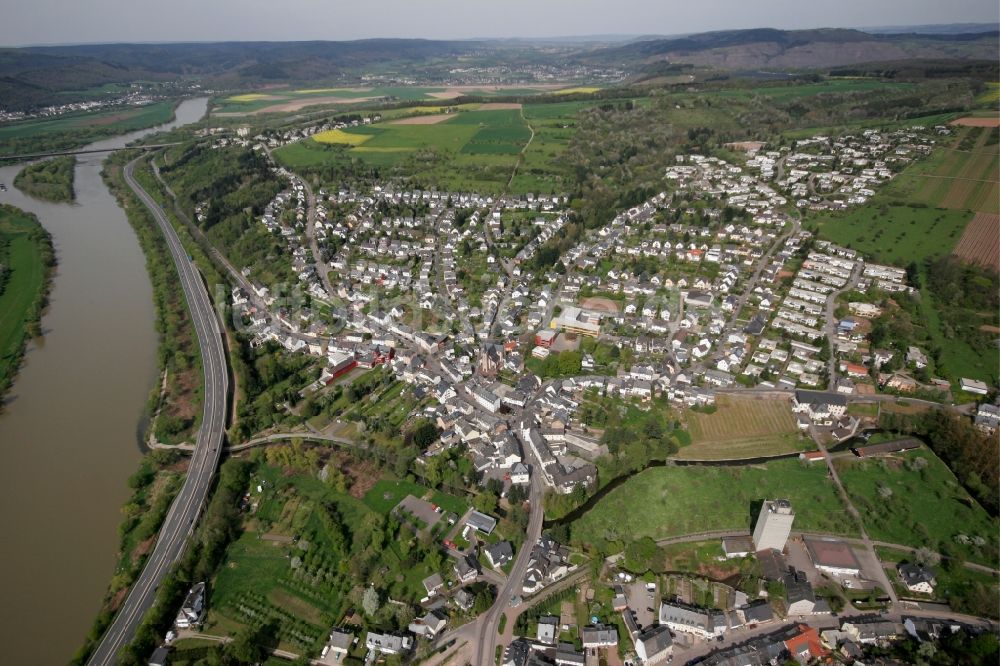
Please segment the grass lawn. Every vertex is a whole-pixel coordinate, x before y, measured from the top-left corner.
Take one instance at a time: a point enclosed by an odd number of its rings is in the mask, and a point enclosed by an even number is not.
[[[857,416],[864,416],[875,417],[878,413],[878,403],[855,403],[850,403],[847,408],[847,414]]]
[[[916,547],[927,546],[936,551],[996,567],[1000,550],[1000,522],[990,517],[984,509],[970,497],[944,463],[929,450],[923,449],[881,460],[859,460],[851,458],[836,459],[840,478],[856,507],[860,512],[872,539]],[[982,538],[982,546],[959,543],[954,537],[964,534],[971,539]],[[919,464],[925,465],[922,469],[914,469]],[[922,458],[926,463],[913,463]]]
[[[649,536],[655,539],[719,529],[750,530],[752,511],[765,498],[788,498],[797,512],[795,528],[849,535],[856,531],[823,467],[807,467],[796,460],[781,460],[762,465],[735,467],[670,466],[650,468],[638,474],[611,492],[588,513],[572,524],[572,536],[575,542],[592,542],[602,539],[615,541]]]
[[[682,459],[698,459],[713,460],[747,458],[785,454],[810,448],[809,443],[800,436],[788,400],[758,400],[720,394],[717,399],[717,410],[712,414],[689,411],[686,416],[692,440],[691,446],[683,447],[676,457]]]
[[[426,500],[460,516],[468,509],[469,505],[463,499],[438,491],[431,491],[424,487],[408,481],[383,479],[379,481],[367,492],[362,500],[367,507],[378,513],[386,515],[408,495]]]
[[[6,280],[0,279],[0,392],[12,378],[20,361],[22,347],[28,332],[29,321],[34,317],[35,301],[44,286],[46,271],[39,242],[31,237],[32,230],[37,228],[37,222],[13,208],[0,208],[0,265],[7,266]]]

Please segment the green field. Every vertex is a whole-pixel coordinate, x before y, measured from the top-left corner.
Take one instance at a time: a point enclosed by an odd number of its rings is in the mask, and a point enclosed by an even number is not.
[[[321,168],[328,165],[346,165],[353,161],[371,168],[378,168],[389,174],[402,173],[419,174],[420,181],[455,190],[475,190],[498,192],[507,184],[521,151],[531,134],[519,110],[470,110],[458,112],[444,122],[429,125],[384,123],[345,129],[343,135],[365,137],[360,144],[350,147],[339,145],[324,145],[310,139],[275,150],[275,157],[288,168]]]
[[[0,271],[0,397],[12,382],[19,366],[27,337],[40,334],[38,323],[44,302],[48,269],[52,255],[51,245],[37,219],[13,207],[1,206],[0,211],[0,263],[5,269]]]
[[[809,223],[818,226],[820,237],[861,252],[874,261],[901,266],[950,253],[957,243],[966,225],[973,216],[971,212],[907,206],[881,193],[866,204],[842,213],[825,213],[811,219]]]
[[[0,125],[0,146],[14,141],[36,138],[59,133],[72,132],[85,136],[103,136],[123,133],[169,122],[173,117],[175,101],[169,100],[145,106],[89,113],[68,114],[53,118],[35,119]],[[12,152],[5,149],[0,152]]]
[[[855,506],[861,513],[869,534],[873,539],[916,547],[926,546],[937,551],[996,567],[1000,550],[1000,522],[991,518],[983,508],[971,498],[945,464],[929,450],[922,449],[882,460],[860,460],[842,457],[836,461],[841,479]],[[954,538],[959,534],[983,539],[983,545],[963,544]],[[914,463],[921,458],[925,463]]]
[[[379,481],[367,492],[362,500],[366,506],[378,513],[386,515],[408,495],[412,495],[417,498],[426,500],[460,516],[468,509],[468,504],[460,498],[437,491],[432,491],[415,483],[402,480],[392,480],[384,479]]]
[[[760,400],[721,395],[717,397],[717,410],[712,414],[689,411],[687,420],[693,443],[681,449],[676,457],[682,459],[711,460],[749,458],[787,454],[807,448],[798,433],[796,422],[787,400]]]
[[[646,536],[656,539],[720,529],[749,530],[754,504],[768,498],[788,498],[797,511],[795,528],[849,535],[855,533],[855,528],[823,466],[808,467],[795,460],[741,467],[673,466],[652,468],[639,473],[611,492],[571,526],[573,541],[580,543],[594,543],[599,540],[616,541],[637,539]]]
[[[949,147],[936,149],[930,157],[909,167],[885,188],[885,196],[935,207],[1000,214],[1000,190],[998,186],[998,174],[1000,170],[1000,146],[995,137],[1000,130],[995,128],[959,127],[955,138]]]
[[[766,96],[777,102],[782,102],[809,97],[822,94],[839,94],[891,89],[897,90],[912,87],[912,83],[893,83],[875,80],[857,79],[832,79],[814,84],[763,86],[755,88],[723,90],[709,94],[722,97],[742,97],[750,95],[757,95]]]

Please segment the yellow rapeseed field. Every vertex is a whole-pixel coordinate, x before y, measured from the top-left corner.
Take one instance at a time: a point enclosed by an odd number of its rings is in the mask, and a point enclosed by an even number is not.
[[[226,101],[240,103],[257,101],[270,98],[272,96],[258,93],[247,93],[249,94],[244,94],[233,96],[227,99]]]
[[[371,135],[349,133],[339,129],[335,129],[318,133],[313,136],[314,140],[320,143],[335,144],[354,146],[360,145],[372,138]]]

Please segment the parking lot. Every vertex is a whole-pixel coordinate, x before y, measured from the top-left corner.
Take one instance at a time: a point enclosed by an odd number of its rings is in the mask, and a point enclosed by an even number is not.
[[[634,611],[637,623],[642,627],[646,627],[656,623],[658,618],[658,609],[659,601],[658,590],[652,592],[648,591],[644,582],[637,581],[623,586],[624,587],[629,608]]]

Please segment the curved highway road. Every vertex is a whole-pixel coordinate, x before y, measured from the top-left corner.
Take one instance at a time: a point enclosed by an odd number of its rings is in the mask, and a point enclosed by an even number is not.
[[[225,424],[228,383],[227,369],[220,328],[204,284],[163,211],[133,178],[135,160],[125,166],[124,175],[126,183],[151,212],[165,237],[178,273],[199,342],[204,372],[204,412],[194,451],[184,484],[166,516],[154,549],[138,578],[133,584],[125,601],[90,659],[90,664],[105,665],[116,663],[117,652],[132,640],[141,621],[154,602],[157,589],[171,566],[181,555],[203,505],[219,461]]]

